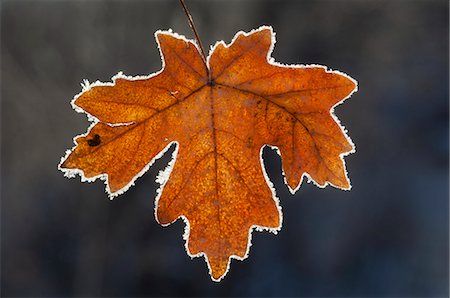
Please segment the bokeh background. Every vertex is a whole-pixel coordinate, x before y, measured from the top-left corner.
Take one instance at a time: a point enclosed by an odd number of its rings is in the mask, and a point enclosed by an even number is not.
[[[182,220],[163,229],[154,219],[155,176],[167,163],[170,152],[160,160],[125,194],[112,201],[106,197],[103,182],[81,183],[79,178],[68,180],[56,168],[66,149],[72,147],[72,136],[85,132],[88,125],[86,117],[73,111],[69,103],[73,96],[80,92],[82,79],[107,81],[120,70],[129,75],[143,75],[160,70],[161,62],[153,35],[156,30],[170,28],[189,37],[193,36],[177,1],[1,1],[1,296],[369,296],[373,297],[414,296],[429,297],[448,296],[449,260],[449,58],[449,1],[346,1],[187,1],[205,46],[222,39],[229,42],[238,30],[247,31],[264,24],[273,26],[278,40],[272,57],[283,63],[319,63],[347,73],[359,81],[359,91],[335,110],[357,147],[357,152],[345,158],[354,189],[347,192],[328,187],[323,190],[305,182],[295,195],[291,195],[282,181],[280,159],[271,149],[264,150],[266,167],[280,197],[284,215],[284,225],[280,234],[254,232],[250,257],[242,262],[233,260],[229,274],[220,284],[211,282],[203,258],[190,259],[184,250]]]

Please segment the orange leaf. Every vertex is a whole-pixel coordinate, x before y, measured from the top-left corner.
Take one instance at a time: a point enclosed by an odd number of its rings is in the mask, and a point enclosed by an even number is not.
[[[177,145],[172,162],[158,179],[162,185],[156,203],[156,217],[159,223],[167,225],[182,217],[187,225],[185,236],[189,256],[204,255],[213,280],[219,281],[227,272],[231,258],[244,259],[248,254],[251,232],[255,228],[277,232],[281,227],[281,210],[271,184],[266,175],[261,155],[264,145],[277,147],[281,155],[286,182],[292,192],[298,189],[304,175],[321,187],[331,184],[342,189],[350,189],[343,157],[354,150],[354,146],[333,114],[333,108],[356,90],[356,81],[344,74],[318,65],[280,65],[269,57],[275,41],[272,28],[263,26],[248,33],[239,32],[228,46],[219,41],[212,49],[206,66],[195,43],[171,32],[159,31],[155,34],[164,61],[163,70],[147,77],[126,77],[120,73],[113,78],[113,83],[86,84],[84,89],[73,101],[74,108],[92,116],[93,123],[87,133],[75,138],[75,146],[61,161],[60,167],[69,177],[79,173],[83,180],[94,180],[99,177],[106,180],[107,190],[111,198],[127,190],[174,141]]]

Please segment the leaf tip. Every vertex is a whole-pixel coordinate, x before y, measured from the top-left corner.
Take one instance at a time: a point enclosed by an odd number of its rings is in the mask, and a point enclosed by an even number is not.
[[[213,282],[220,282],[226,275],[229,271],[231,258],[229,257],[224,258],[222,257],[209,257],[205,254],[205,259],[208,266],[210,276]]]

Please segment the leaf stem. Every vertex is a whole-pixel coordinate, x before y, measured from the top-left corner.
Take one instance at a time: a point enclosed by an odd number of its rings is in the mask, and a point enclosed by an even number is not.
[[[210,73],[206,63],[206,55],[203,47],[199,37],[198,33],[194,24],[193,19],[188,9],[184,0],[179,0],[181,5],[188,20],[189,25],[193,32],[195,36],[197,42],[200,49],[201,55],[207,71],[208,77],[209,78],[210,77]]]

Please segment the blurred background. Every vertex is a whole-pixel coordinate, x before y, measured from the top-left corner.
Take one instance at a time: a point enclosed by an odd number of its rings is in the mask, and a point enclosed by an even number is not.
[[[1,1],[1,296],[348,296],[371,297],[414,296],[429,297],[448,296],[449,258],[449,1],[364,1],[360,0],[280,1],[187,1],[205,47],[223,39],[228,43],[238,30],[248,31],[264,24],[273,26],[278,40],[272,56],[282,64],[317,63],[347,73],[359,81],[359,91],[334,111],[357,146],[357,152],[345,158],[354,189],[348,192],[328,187],[324,190],[306,183],[292,196],[282,181],[280,159],[271,149],[264,150],[265,163],[283,207],[284,225],[279,234],[254,232],[249,258],[242,262],[233,259],[230,272],[221,283],[211,282],[203,258],[190,259],[184,249],[183,233],[184,223],[180,220],[164,229],[154,220],[155,176],[166,165],[171,152],[157,162],[129,191],[112,201],[108,199],[102,182],[81,183],[79,177],[68,180],[56,168],[66,149],[73,147],[72,136],[85,132],[89,124],[85,115],[75,113],[68,102],[80,91],[82,79],[107,81],[120,70],[127,75],[145,75],[160,70],[161,62],[153,34],[156,30],[171,28],[178,33],[193,37],[178,1],[124,1]]]

